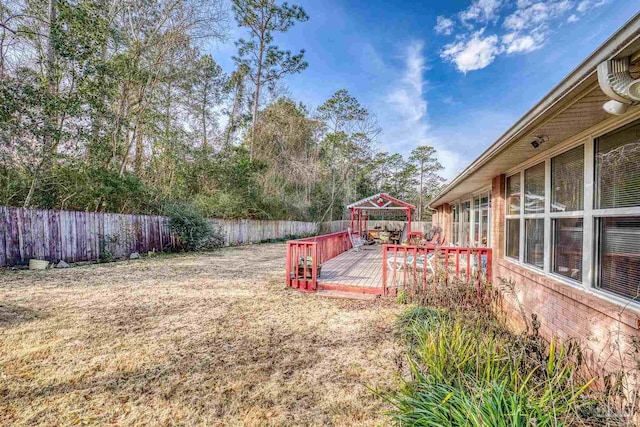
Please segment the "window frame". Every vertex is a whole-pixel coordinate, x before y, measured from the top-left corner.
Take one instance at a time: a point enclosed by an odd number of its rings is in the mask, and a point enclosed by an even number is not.
[[[492,196],[490,187],[486,187],[479,191],[473,193],[469,196],[459,199],[450,204],[452,213],[451,217],[452,231],[452,243],[456,246],[461,247],[465,247],[463,241],[463,223],[462,219],[463,213],[463,205],[469,202],[469,231],[468,235],[469,239],[469,247],[492,247],[491,233],[492,207]],[[488,204],[487,227],[487,246],[475,245],[475,221],[477,217],[479,221],[478,225],[481,233],[484,222],[479,210],[475,210],[475,200],[484,198],[487,198]],[[456,209],[458,213],[458,218],[457,225],[453,213]]]
[[[595,208],[596,204],[595,196],[597,191],[596,168],[596,145],[598,139],[627,126],[640,126],[640,117],[634,120],[630,120],[614,128],[598,134],[591,139],[591,160],[590,164],[592,181],[590,195],[590,236],[592,243],[590,247],[591,251],[595,256],[589,255],[594,259],[590,259],[592,269],[590,273],[590,281],[589,285],[592,290],[623,301],[627,304],[640,307],[640,302],[631,299],[602,288],[600,286],[601,277],[599,277],[601,260],[599,256],[601,249],[600,223],[602,219],[617,217],[636,217],[640,218],[640,206],[633,207],[611,208]]]
[[[595,209],[596,167],[595,151],[597,139],[635,122],[640,123],[640,111],[621,120],[607,123],[596,130],[586,131],[543,153],[507,171],[504,179],[505,208],[503,218],[504,229],[502,247],[505,260],[574,288],[587,291],[615,304],[622,304],[640,309],[640,303],[599,287],[599,279],[600,262],[598,254],[600,242],[597,229],[600,218],[640,216],[640,206],[634,207]],[[544,253],[544,266],[542,270],[531,265],[524,263],[525,219],[534,217],[541,214],[524,214],[524,170],[545,161]],[[560,212],[551,212],[551,159],[582,145],[584,147],[583,200],[583,209],[578,211]],[[559,218],[582,218],[583,222],[582,280],[580,281],[553,272],[553,220]],[[520,219],[519,254],[518,260],[507,256],[507,219]],[[507,195],[507,178],[517,175],[520,172],[520,214],[510,214]]]

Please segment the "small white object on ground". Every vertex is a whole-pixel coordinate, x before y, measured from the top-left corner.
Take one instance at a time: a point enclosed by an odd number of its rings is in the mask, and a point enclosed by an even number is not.
[[[64,261],[62,259],[56,266],[56,268],[70,268],[70,265]]]
[[[130,254],[129,259],[139,259],[141,258],[139,253],[138,252],[134,252]]]

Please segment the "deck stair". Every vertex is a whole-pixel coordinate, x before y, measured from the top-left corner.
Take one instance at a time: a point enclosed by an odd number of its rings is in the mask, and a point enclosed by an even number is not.
[[[369,293],[351,292],[340,291],[326,290],[320,290],[315,294],[320,297],[339,299],[348,299],[364,301],[372,301],[379,297],[377,295]]]

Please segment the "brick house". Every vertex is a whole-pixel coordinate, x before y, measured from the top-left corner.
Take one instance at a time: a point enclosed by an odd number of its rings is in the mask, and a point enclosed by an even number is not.
[[[640,75],[640,15],[636,15],[583,62],[452,181],[430,204],[434,212],[433,223],[441,226],[449,243],[459,246],[489,246],[493,252],[492,275],[495,283],[510,283],[503,295],[514,328],[531,326],[531,314],[536,314],[543,337],[579,338],[591,364],[612,371],[629,366],[633,358],[632,340],[640,335],[640,126],[640,84],[632,84]]]

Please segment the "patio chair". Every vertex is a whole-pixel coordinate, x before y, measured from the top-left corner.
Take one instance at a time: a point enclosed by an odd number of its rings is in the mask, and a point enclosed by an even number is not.
[[[421,254],[416,257],[410,252],[406,257],[406,263],[405,261],[405,257],[399,257],[395,259],[392,257],[387,257],[387,264],[391,270],[401,270],[405,268],[405,264],[409,270],[415,264],[416,271],[424,271],[426,270],[434,274],[433,260],[435,259],[435,253],[428,253],[427,255]]]
[[[352,232],[351,228],[349,227],[348,226],[347,230],[352,246],[352,250],[356,251],[360,251],[362,247],[366,244],[366,242],[361,236],[355,235]]]

